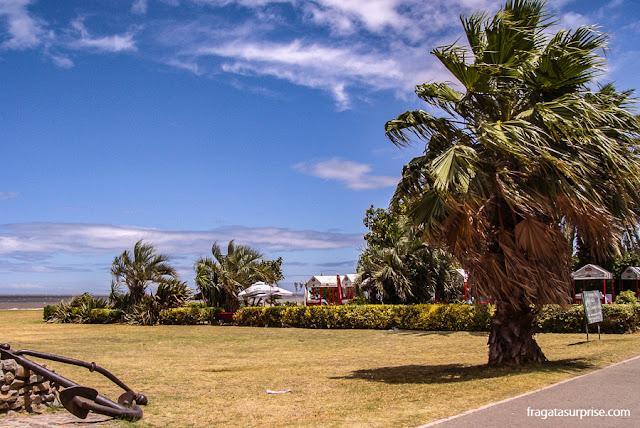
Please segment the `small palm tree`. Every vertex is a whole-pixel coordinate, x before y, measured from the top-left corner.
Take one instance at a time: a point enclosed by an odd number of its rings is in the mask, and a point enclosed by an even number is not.
[[[202,299],[208,307],[224,307],[226,300],[226,296],[225,287],[220,282],[217,273],[218,269],[211,268],[211,262],[204,263],[205,259],[201,259],[196,262],[194,268],[196,272],[195,283],[200,295]]]
[[[372,289],[382,294],[383,302],[388,303],[425,303],[436,297],[447,300],[453,296],[452,284],[454,284],[455,262],[451,256],[439,248],[427,245],[418,235],[416,230],[408,222],[405,216],[400,215],[387,226],[384,239],[372,240],[361,254],[358,265],[358,271],[361,275],[356,282],[356,289],[367,288]]]
[[[111,273],[113,277],[112,285],[112,289],[116,290],[119,285],[124,283],[128,289],[129,301],[131,305],[135,305],[141,302],[143,298],[147,293],[148,286],[153,283],[160,284],[169,281],[177,280],[177,275],[175,270],[169,263],[169,256],[162,254],[156,254],[154,246],[150,244],[144,244],[141,239],[134,245],[133,254],[126,250],[114,259],[111,269]]]
[[[361,274],[357,282],[357,286],[363,284],[369,289],[377,291],[377,295],[382,295],[382,301],[390,303],[407,303],[414,295],[410,272],[410,255],[419,248],[420,242],[413,239],[410,235],[409,231],[401,221],[396,221],[389,225],[387,245],[370,245],[366,247],[360,256],[358,270]]]
[[[275,281],[274,273],[261,261],[263,257],[262,253],[248,246],[235,244],[232,239],[227,246],[227,253],[223,254],[221,249],[217,242],[212,245],[212,257],[201,257],[195,262],[196,278],[196,283],[203,296],[211,296],[211,300],[224,298],[225,310],[233,312],[239,308],[238,292],[247,287],[256,281]]]
[[[386,135],[398,146],[408,145],[413,136],[426,142],[425,154],[407,164],[393,199],[408,204],[410,217],[424,229],[424,239],[446,245],[468,272],[476,294],[497,304],[489,340],[489,364],[514,364],[545,361],[545,357],[533,337],[534,308],[547,303],[567,304],[569,295],[571,256],[566,237],[575,231],[594,253],[603,257],[618,251],[623,233],[634,230],[640,222],[640,121],[630,110],[631,92],[617,92],[610,84],[592,92],[587,86],[605,65],[601,53],[606,47],[607,36],[588,26],[547,35],[553,18],[543,10],[545,2],[534,0],[510,0],[493,18],[479,12],[461,20],[469,48],[452,45],[437,48],[432,52],[459,82],[462,92],[445,83],[428,83],[416,86],[416,94],[429,105],[443,110],[447,115],[438,118],[423,110],[407,112],[386,123]]]

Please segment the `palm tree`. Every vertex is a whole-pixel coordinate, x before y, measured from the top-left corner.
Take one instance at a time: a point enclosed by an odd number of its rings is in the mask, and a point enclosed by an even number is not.
[[[135,243],[132,255],[127,249],[119,256],[115,257],[111,269],[111,273],[113,277],[112,285],[112,289],[117,289],[118,285],[124,283],[127,287],[129,291],[129,302],[133,305],[139,304],[146,294],[147,288],[151,283],[158,284],[178,279],[175,269],[168,264],[169,256],[162,254],[156,254],[154,246],[150,244],[143,244],[142,239]]]
[[[194,266],[196,272],[195,283],[201,298],[208,307],[221,307],[225,305],[226,299],[226,294],[224,286],[220,284],[219,278],[217,272],[220,269],[214,269],[209,267],[210,263],[203,263],[202,260],[198,260]]]
[[[196,280],[197,285],[204,296],[224,295],[224,302],[225,310],[233,312],[239,307],[238,292],[256,281],[276,282],[273,271],[265,264],[261,262],[264,254],[248,246],[235,244],[232,239],[227,246],[227,253],[223,254],[219,245],[215,242],[212,247],[212,257],[202,257],[197,260],[194,267],[197,273]]]
[[[414,136],[426,143],[425,155],[415,158],[406,166],[392,202],[407,202],[411,219],[424,228],[424,239],[445,244],[468,272],[476,293],[497,304],[489,340],[489,364],[516,364],[546,360],[532,335],[536,308],[544,304],[568,302],[571,260],[565,232],[572,229],[601,257],[617,253],[623,233],[634,230],[640,219],[640,146],[640,120],[630,112],[631,91],[621,92],[608,85],[593,91],[588,88],[605,64],[601,53],[606,47],[607,36],[590,27],[562,31],[547,37],[553,17],[543,10],[544,2],[533,0],[510,0],[493,18],[479,12],[461,19],[470,49],[452,45],[437,48],[432,52],[459,82],[462,92],[445,83],[428,83],[416,86],[416,94],[429,105],[444,110],[445,117],[436,117],[423,110],[409,111],[386,123],[386,135],[398,146],[409,145]]]
[[[409,237],[405,235],[395,235],[389,246],[373,245],[366,247],[359,258],[358,271],[361,275],[356,282],[356,291],[365,288],[377,291],[378,295],[382,294],[382,302],[391,303],[406,303],[415,296],[409,271],[409,262],[408,258],[415,247]]]
[[[455,271],[455,262],[451,256],[439,248],[428,245],[418,236],[417,232],[404,215],[399,215],[384,227],[384,231],[372,232],[367,235],[368,244],[361,254],[358,263],[358,271],[361,275],[356,282],[357,293],[364,288],[373,290],[382,295],[382,301],[386,303],[426,303],[435,297],[447,300],[451,297]],[[380,210],[383,222],[390,214]],[[377,228],[381,225],[374,225],[375,220],[371,219],[373,228]]]

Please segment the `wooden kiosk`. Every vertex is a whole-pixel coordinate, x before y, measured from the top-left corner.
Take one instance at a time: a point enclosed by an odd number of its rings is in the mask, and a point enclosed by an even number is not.
[[[334,276],[314,276],[305,284],[305,306],[322,305],[341,305],[346,303],[349,299],[353,299],[353,284],[349,281],[343,285],[340,275]]]
[[[614,298],[614,290],[613,277],[612,273],[599,266],[591,264],[588,264],[579,269],[571,274],[572,280],[573,303],[582,303],[582,294],[585,290],[585,286],[584,281],[589,280],[602,280],[603,285],[601,300],[603,304],[612,303]],[[576,295],[576,281],[582,281],[582,292]],[[607,288],[607,280],[610,280],[610,288]],[[606,293],[608,289],[611,293]]]
[[[620,284],[619,291],[630,290],[634,290],[637,298],[640,295],[639,290],[640,271],[640,267],[635,267],[629,266],[621,275],[620,280]],[[633,288],[629,288],[625,287],[625,281],[634,281],[635,284]]]

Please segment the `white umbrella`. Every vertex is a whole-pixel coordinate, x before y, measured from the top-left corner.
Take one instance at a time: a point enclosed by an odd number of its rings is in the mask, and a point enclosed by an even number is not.
[[[282,288],[281,287],[273,286],[271,289],[270,294],[280,296],[290,296],[294,294],[292,292]]]
[[[263,282],[256,282],[246,289],[239,293],[238,292],[238,297],[243,298],[273,296],[290,296],[294,294],[286,289],[281,288],[277,286],[272,286]]]
[[[259,294],[268,293],[272,288],[270,285],[263,282],[256,282],[249,287],[239,293],[238,297],[244,298],[245,297],[253,297]]]

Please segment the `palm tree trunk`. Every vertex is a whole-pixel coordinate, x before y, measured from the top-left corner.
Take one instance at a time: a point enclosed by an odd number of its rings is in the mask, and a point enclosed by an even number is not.
[[[534,331],[533,323],[536,315],[534,311],[527,305],[514,306],[505,302],[497,302],[496,311],[492,320],[491,330],[488,342],[489,348],[489,365],[518,365],[526,363],[541,363],[547,361],[542,351],[533,337]]]
[[[225,311],[230,312],[235,312],[239,309],[240,305],[240,303],[238,297],[232,292],[229,292],[225,293]]]

